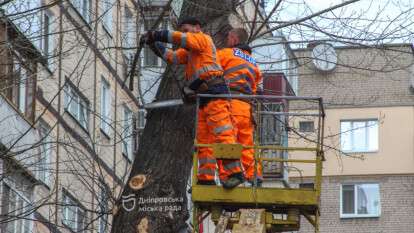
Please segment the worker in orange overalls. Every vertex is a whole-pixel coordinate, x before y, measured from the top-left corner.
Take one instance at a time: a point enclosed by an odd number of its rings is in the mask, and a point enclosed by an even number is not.
[[[227,40],[227,48],[218,51],[219,58],[224,71],[224,76],[228,86],[232,95],[254,95],[257,91],[259,85],[262,81],[262,76],[255,59],[251,57],[251,48],[246,43],[248,39],[248,33],[243,28],[235,28],[228,33]],[[246,145],[253,145],[254,122],[252,118],[252,108],[250,102],[246,99],[237,99],[237,97],[233,96],[231,102],[231,113],[236,134],[237,142]],[[254,149],[243,149],[241,159],[244,170],[245,178],[253,185],[255,174],[257,178],[257,184],[261,186],[262,180],[262,166],[258,162],[256,166],[257,170],[255,173]],[[229,171],[226,166],[219,166],[220,175],[225,177]]]
[[[196,93],[217,94],[228,94],[229,90],[226,85],[223,75],[223,71],[220,64],[212,38],[201,31],[201,23],[196,18],[190,17],[182,20],[179,24],[180,31],[170,31],[166,30],[158,31],[151,31],[146,34],[145,39],[147,44],[152,45],[151,47],[157,55],[162,57],[168,62],[174,64],[186,64],[185,73],[186,79],[190,81],[190,85],[184,88],[184,93],[187,97],[195,96]],[[200,101],[200,107],[198,111],[197,134],[196,136],[198,143],[204,144],[219,143],[235,143],[235,138],[230,113],[230,104],[228,100],[217,98],[202,98]],[[214,181],[217,161],[212,154],[212,148],[200,147],[198,150],[199,167],[198,172],[198,184],[211,185],[216,185]],[[239,176],[243,178],[242,168],[239,160],[233,161],[221,161],[220,163],[228,167],[228,175]],[[171,43],[179,46],[180,48],[176,50],[167,49],[162,43],[153,43],[154,41]]]

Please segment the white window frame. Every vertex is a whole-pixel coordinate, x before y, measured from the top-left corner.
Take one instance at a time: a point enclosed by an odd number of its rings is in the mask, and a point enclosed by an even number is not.
[[[136,44],[136,39],[137,27],[135,23],[134,16],[131,10],[125,5],[124,10],[124,26],[122,34],[124,45],[127,47],[134,47]],[[125,54],[127,55],[134,52],[133,50],[125,50]]]
[[[64,108],[81,126],[83,128],[87,131],[88,131],[89,125],[89,103],[86,98],[81,95],[79,90],[75,89],[73,85],[67,80],[64,87]],[[82,119],[82,115],[84,115],[85,119]]]
[[[339,202],[340,208],[340,218],[365,218],[380,217],[381,215],[381,196],[380,187],[379,183],[344,183],[340,185],[340,204]],[[372,214],[359,214],[357,213],[358,201],[358,197],[357,186],[364,185],[374,185],[378,185],[378,200],[379,204],[378,209],[378,213]],[[344,214],[343,211],[343,186],[345,185],[353,185],[354,187],[354,213],[352,214]]]
[[[63,224],[67,227],[75,232],[84,232],[85,225],[87,216],[86,215],[86,210],[82,207],[80,205],[77,200],[73,198],[71,194],[70,195],[68,191],[64,190],[62,192],[62,224]],[[74,207],[75,216],[75,220],[72,224],[70,221],[69,223],[68,215],[71,207]],[[78,219],[81,213],[83,213],[82,225],[80,225],[79,219]],[[75,226],[72,226],[73,223]]]
[[[39,126],[39,134],[41,141],[40,155],[37,167],[36,177],[40,180],[45,184],[49,186],[50,185],[51,171],[51,166],[52,146],[52,142],[51,129],[46,123],[42,122],[41,122]]]
[[[379,123],[378,119],[374,119],[372,118],[370,119],[359,119],[341,120],[340,123],[340,146],[342,151],[348,153],[373,153],[378,152],[379,148]],[[362,122],[366,123],[363,129],[366,130],[365,135],[365,146],[366,148],[361,150],[357,149],[354,148],[354,143],[355,139],[354,138],[354,131],[361,128],[354,128],[353,125],[355,123],[360,123]],[[369,132],[367,129],[372,125],[368,125],[371,121],[376,121],[376,125],[377,135],[376,140],[377,147],[374,149],[369,150],[369,139],[370,137]],[[350,133],[351,141],[349,142],[350,144],[351,149],[350,150],[344,149],[343,140],[344,135],[348,133]],[[351,124],[350,129],[349,131],[343,131],[342,126],[343,128],[342,124],[348,122]]]
[[[49,11],[45,10],[42,15],[42,36],[41,45],[40,43],[42,53],[45,58],[47,62],[47,66],[49,69],[53,69],[52,64],[53,66],[54,45],[53,25],[54,17],[53,13]]]
[[[113,11],[114,1],[112,0],[101,0],[102,8],[102,23],[103,27],[108,34],[112,35],[113,29]]]
[[[25,114],[27,110],[26,102],[27,96],[27,88],[28,78],[27,73],[24,67],[20,64],[16,64],[15,69],[17,65],[18,65],[19,73],[19,79],[18,98],[18,108],[21,113]]]
[[[22,60],[21,55],[15,51],[12,53],[11,60],[12,65],[11,69],[13,74],[13,81],[10,85],[11,90],[12,94],[11,93],[10,99],[18,111],[21,115],[26,117],[27,120],[31,121],[34,113],[33,114],[34,95],[33,97],[34,86],[32,74],[30,70],[26,67],[27,61]]]
[[[133,127],[133,114],[131,110],[125,105],[124,104],[123,119],[123,125],[122,138],[123,142],[122,147],[122,152],[131,162],[133,159],[133,132],[134,128]]]
[[[315,131],[315,122],[311,120],[302,120],[304,121],[299,121],[299,132],[304,133],[314,133]],[[312,125],[312,129],[310,130],[304,130],[301,128],[301,124],[305,124],[308,123]]]
[[[91,18],[90,9],[91,11],[91,1],[89,0],[70,0],[70,1],[77,12],[82,18],[84,20],[88,23],[90,22]]]
[[[111,91],[109,82],[106,81],[104,77],[102,77],[101,82],[101,115],[100,126],[102,131],[108,136],[109,136],[111,127]]]
[[[19,191],[13,181],[12,181],[7,178],[2,181],[1,183],[1,195],[5,195],[5,186],[7,186],[10,192],[13,192],[16,196],[16,200],[19,199],[21,200],[30,206],[32,206],[32,204],[31,200]],[[25,233],[24,230],[20,229],[22,231],[20,231],[15,228],[19,227],[23,227],[25,225],[23,224],[19,224],[21,220],[30,222],[29,223],[29,232],[33,232],[34,226],[34,211],[30,211],[33,212],[29,214],[23,218],[21,217],[23,216],[17,217],[18,218],[14,221],[10,221],[6,224],[14,224],[13,228],[14,228],[12,233]],[[12,202],[8,199],[6,205],[8,205]],[[5,201],[4,199],[3,202]],[[7,230],[7,225],[6,228]]]

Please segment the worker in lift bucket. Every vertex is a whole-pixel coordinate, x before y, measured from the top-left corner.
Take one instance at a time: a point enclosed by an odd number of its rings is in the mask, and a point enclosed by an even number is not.
[[[224,77],[232,95],[230,110],[233,122],[237,143],[247,146],[253,146],[254,123],[251,104],[249,99],[236,98],[239,95],[256,95],[259,85],[262,81],[262,75],[255,60],[251,55],[251,49],[247,44],[249,35],[245,29],[241,28],[233,28],[228,34],[226,44],[227,48],[222,49],[217,52],[220,59],[220,63],[224,71]],[[244,170],[245,177],[252,185],[256,182],[259,187],[262,183],[262,167],[260,162],[255,165],[254,154],[254,149],[243,149],[241,159]],[[220,173],[220,179],[226,179],[231,172],[224,166],[219,165]]]
[[[153,49],[156,54],[168,62],[174,64],[185,64],[185,78],[189,81],[190,85],[184,88],[183,92],[187,97],[191,97],[198,93],[213,94],[229,94],[229,90],[223,77],[223,72],[212,38],[201,31],[201,23],[197,18],[191,17],[182,19],[179,23],[179,31],[159,30],[161,31],[148,31],[144,37],[145,42]],[[230,113],[230,103],[227,99],[219,98],[201,98],[198,112],[197,133],[196,138],[198,143],[205,144],[220,143],[229,144],[235,143],[235,138]],[[197,176],[199,185],[215,185],[215,174],[217,161],[213,155],[212,148],[206,147],[200,147],[197,149],[199,167]],[[224,165],[231,169],[229,173],[234,176],[238,176],[242,177],[242,169],[240,161],[224,160],[219,163]],[[171,43],[181,47],[176,50],[168,49],[160,42]],[[224,185],[222,186],[226,188],[233,188]]]

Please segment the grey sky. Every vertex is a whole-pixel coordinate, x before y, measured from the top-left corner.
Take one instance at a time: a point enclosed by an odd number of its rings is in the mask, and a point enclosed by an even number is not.
[[[355,38],[356,43],[370,43],[411,42],[414,29],[414,0],[362,0],[360,1],[324,14],[320,17],[316,17],[305,22],[306,25],[299,26],[297,25],[284,30],[284,34],[291,40],[338,39],[329,35],[330,34],[338,35],[345,38],[340,40],[347,42],[352,40],[346,38]],[[280,21],[291,21],[341,3],[346,1],[342,0],[284,0],[277,15],[273,20]],[[311,26],[315,26],[319,29],[328,33],[328,35],[323,33],[318,32]],[[269,1],[268,9],[271,9],[273,1]]]

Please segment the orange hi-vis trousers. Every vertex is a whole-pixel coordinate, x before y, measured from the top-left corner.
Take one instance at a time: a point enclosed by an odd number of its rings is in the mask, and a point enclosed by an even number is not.
[[[232,144],[236,142],[233,129],[233,126],[230,113],[230,104],[228,100],[216,99],[211,101],[205,106],[201,107],[198,111],[197,134],[197,142],[201,144],[210,144],[217,143]],[[199,167],[197,177],[198,175],[198,180],[209,181],[213,181],[215,177],[216,163],[219,167],[219,178],[226,180],[228,176],[234,173],[242,173],[242,168],[239,160],[219,160],[217,161],[213,154],[212,148],[206,147],[198,147],[198,159]],[[225,175],[220,173],[221,170],[226,171]]]
[[[254,133],[254,126],[251,111],[251,104],[234,98],[231,102],[231,107],[230,109],[237,143],[239,143],[246,146],[250,146],[254,145],[254,141],[253,137]],[[241,159],[242,164],[245,172],[244,175],[246,179],[252,181],[254,180],[255,172],[254,149],[243,149]],[[258,179],[263,179],[262,174],[262,167],[259,161],[256,166],[257,172],[256,174]],[[224,170],[219,173],[226,173]]]

